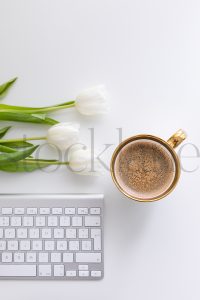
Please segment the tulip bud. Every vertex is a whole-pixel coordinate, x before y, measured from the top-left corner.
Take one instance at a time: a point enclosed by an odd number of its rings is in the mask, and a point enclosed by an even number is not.
[[[107,112],[108,110],[108,102],[107,104],[108,99],[108,95],[105,86],[101,85],[100,85],[90,88],[89,88],[81,92],[76,98],[76,107],[79,112],[84,115],[92,115],[103,114]]]
[[[68,154],[69,166],[73,172],[74,172],[81,175],[100,175],[102,172],[103,168],[97,160],[95,156],[96,155],[93,155],[89,149],[80,144],[76,144],[78,145],[74,145],[71,149],[70,148]]]
[[[64,151],[65,150],[72,145],[78,142],[79,138],[79,131],[80,125],[77,123],[67,122],[69,123],[59,123],[53,126],[48,130],[47,135],[47,139],[48,143],[52,144],[58,147],[59,149]]]

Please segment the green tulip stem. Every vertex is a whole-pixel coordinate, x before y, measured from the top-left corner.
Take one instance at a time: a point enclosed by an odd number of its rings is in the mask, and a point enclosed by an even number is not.
[[[33,109],[32,113],[41,113],[53,112],[58,110],[70,108],[75,106],[75,100],[74,102],[70,102],[69,104],[57,106],[49,107],[45,108],[41,108],[37,110],[37,108],[35,112],[34,111]],[[29,113],[29,111],[23,110],[23,113]]]
[[[27,160],[21,160],[20,162],[24,163],[25,165],[27,161],[29,165],[30,164],[32,164],[30,163],[35,164],[37,161],[38,165],[44,166],[57,165],[69,165],[69,161],[64,162],[60,161],[49,161],[33,159],[34,160],[30,159],[25,159]]]
[[[32,114],[36,114],[52,112],[57,111],[63,109],[71,108],[76,106],[76,102],[74,101],[71,101],[58,105],[46,107],[40,107],[42,108],[36,107],[37,108],[32,107],[28,107],[12,106],[0,106],[0,112],[8,113],[11,112],[15,113]]]
[[[37,136],[39,137],[35,136],[37,137],[31,137],[27,138],[29,137],[25,138],[27,137],[15,139],[5,139],[7,140],[0,139],[0,144],[3,144],[15,142],[21,142],[35,140],[45,140],[46,138],[46,136]]]

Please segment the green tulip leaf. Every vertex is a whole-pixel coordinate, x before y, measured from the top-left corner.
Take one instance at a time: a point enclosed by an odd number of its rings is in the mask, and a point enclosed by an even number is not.
[[[0,128],[0,139],[4,136],[11,127],[12,126],[8,126],[6,127]]]
[[[12,163],[8,163],[7,165],[0,166],[0,170],[2,171],[9,172],[31,172],[33,171],[42,169],[51,165],[52,162],[57,162],[54,160],[47,160],[26,159],[16,162]]]
[[[0,152],[11,153],[18,151],[17,150],[17,149],[2,145],[0,145]],[[27,158],[33,158],[31,155]],[[28,144],[31,145],[33,144]]]
[[[0,146],[0,152],[4,152],[9,153],[16,152],[17,150],[7,146],[1,145]]]
[[[21,151],[16,151],[12,153],[10,153],[0,154],[0,166],[9,164],[10,163],[16,162],[25,158],[31,155],[38,147],[39,146],[34,146],[32,147],[31,147]]]
[[[0,96],[1,98],[6,95],[6,94],[10,87],[14,84],[17,79],[17,78],[18,77],[14,78],[5,83],[4,82],[1,86],[0,84]]]
[[[1,112],[0,110],[0,121],[10,121],[25,122],[41,124],[45,124],[52,125],[59,123],[59,122],[53,119],[49,118],[44,115],[42,118],[40,113],[39,115],[36,114],[32,115],[19,112]]]
[[[17,142],[6,142],[2,143],[2,145],[6,145],[7,147],[14,148],[25,148],[33,146],[34,145],[30,143],[25,141],[17,141],[19,142],[15,141]],[[0,141],[0,146],[1,144],[1,139]]]

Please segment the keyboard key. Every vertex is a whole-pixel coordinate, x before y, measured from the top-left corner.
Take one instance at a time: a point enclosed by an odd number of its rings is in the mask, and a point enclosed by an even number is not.
[[[101,237],[101,229],[97,228],[99,229],[95,228],[92,228],[91,231],[91,238],[95,238],[94,239],[98,237]]]
[[[28,227],[32,227],[33,225],[33,217],[23,217],[23,226]]]
[[[33,240],[32,243],[32,250],[39,250],[37,251],[42,250],[42,241],[40,240]]]
[[[82,226],[82,217],[72,217],[72,226],[77,227],[78,227]]]
[[[78,251],[79,249],[79,241],[69,241],[69,250]]]
[[[4,232],[2,228],[0,228],[0,239],[4,238],[3,237],[3,232]]]
[[[65,214],[71,215],[75,214],[75,208],[65,208]]]
[[[67,270],[66,272],[66,276],[69,277],[76,277],[76,271],[74,270]]]
[[[88,229],[78,229],[78,232],[79,238],[84,239],[88,238]]]
[[[83,251],[87,251],[91,250],[92,246],[91,241],[85,240],[86,241],[82,241],[82,249]]]
[[[67,250],[67,241],[63,240],[61,241],[57,241],[57,250],[61,250],[62,251]]]
[[[11,217],[11,226],[18,227],[20,227],[22,225],[21,218],[22,217]]]
[[[45,250],[49,250],[50,251],[54,250],[55,246],[55,245],[54,241],[45,241]]]
[[[37,213],[37,208],[27,208],[27,214],[32,215],[36,215]]]
[[[19,215],[23,215],[25,210],[23,209],[25,208],[15,208],[14,210],[14,214]]]
[[[63,253],[63,262],[73,262],[73,253]]]
[[[61,253],[57,252],[53,252],[55,253],[51,253],[51,262],[58,263],[56,262],[61,262]]]
[[[91,271],[91,276],[94,277],[101,277],[101,271]]]
[[[49,260],[49,256],[47,252],[40,252],[39,255],[39,262],[48,262]]]
[[[4,263],[8,263],[12,262],[12,253],[7,252],[3,252],[2,255],[2,262]]]
[[[60,226],[63,227],[70,226],[70,217],[66,216],[61,216],[60,219]]]
[[[90,208],[90,214],[94,214],[92,215],[96,214],[94,215],[99,215],[101,211],[101,209],[97,207],[95,208]]]
[[[64,238],[64,229],[62,228],[58,228],[54,229],[54,238],[56,238],[57,240],[57,238],[61,239]]]
[[[20,252],[18,253],[14,253],[14,262],[20,263],[24,262],[24,253]]]
[[[78,252],[80,253],[76,253],[76,262],[83,262],[100,263],[101,261],[101,253],[90,253]]]
[[[10,265],[1,265],[0,270],[0,276],[3,277],[11,276],[16,277],[20,276],[27,277],[31,277],[36,276],[36,265],[21,265],[13,264],[15,265],[8,264]]]
[[[42,238],[51,238],[52,236],[52,234],[51,229],[47,228],[43,229],[42,230]]]
[[[48,276],[47,277],[51,276],[52,272],[51,274],[51,265],[39,265],[38,268],[38,275],[41,276],[46,276],[44,277]]]
[[[94,248],[95,252],[97,249],[97,251],[101,250],[101,229],[93,229],[92,227],[91,232],[91,238],[95,239],[93,240],[94,242]]]
[[[82,277],[88,277],[89,275],[89,271],[79,271],[79,276]]]
[[[46,208],[48,207],[44,208],[40,208],[40,214],[42,215],[46,215],[50,214],[50,208]]]
[[[88,214],[88,208],[78,208],[78,214],[79,214],[83,215]]]
[[[15,229],[11,228],[7,228],[7,230],[6,228],[4,232],[5,238],[9,239],[14,238],[15,238]]]
[[[92,226],[90,227],[95,226],[100,226],[100,217],[98,216],[86,216],[85,219],[85,226],[90,226],[88,227]]]
[[[0,227],[4,227],[9,226],[9,217],[0,217]]]
[[[64,276],[64,265],[55,265],[54,268],[54,276],[57,276],[55,277],[60,276]]]
[[[67,238],[71,239],[69,238],[74,239],[76,238],[76,229],[66,229],[66,238]]]
[[[12,214],[12,208],[2,208],[2,215],[8,215]]]
[[[28,240],[22,240],[24,241],[20,241],[20,250],[25,251],[31,250],[30,249],[30,241]]]
[[[4,241],[0,240],[0,251],[6,250],[6,241]]]
[[[9,240],[11,241],[8,241],[7,245],[7,249],[11,251],[15,251],[18,250],[18,241],[14,240]]]
[[[88,265],[79,265],[78,268],[80,270],[88,270]]]
[[[63,214],[62,213],[62,208],[52,208],[52,214],[57,215]]]
[[[36,262],[36,252],[28,252],[26,256],[26,262],[30,262],[31,263]]]
[[[52,216],[48,217],[48,226],[49,226],[52,227],[50,226],[54,227],[58,225],[58,218],[55,216]]]
[[[16,232],[17,232],[17,238],[22,239],[28,238],[27,237],[27,229],[23,228],[18,228]]]
[[[33,228],[29,229],[29,237],[32,239],[38,239],[39,237],[39,229],[37,228]]]
[[[44,227],[46,223],[45,221],[45,217],[43,216],[39,216],[35,218],[35,225],[38,227]]]

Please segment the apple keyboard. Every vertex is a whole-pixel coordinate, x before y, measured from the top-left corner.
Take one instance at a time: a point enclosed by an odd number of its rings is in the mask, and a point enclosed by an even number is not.
[[[104,270],[103,253],[103,195],[99,194],[0,194],[0,279],[40,279],[86,280],[102,279]]]

